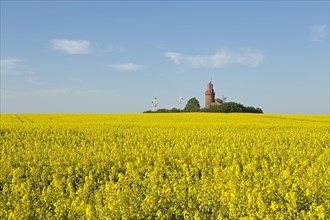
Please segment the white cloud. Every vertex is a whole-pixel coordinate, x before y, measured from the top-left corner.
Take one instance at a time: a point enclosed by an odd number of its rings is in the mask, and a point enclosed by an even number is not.
[[[112,68],[118,71],[124,71],[129,72],[138,71],[144,68],[142,67],[144,66],[140,65],[131,63],[125,63],[123,64],[114,64],[108,65]]]
[[[325,39],[326,35],[326,25],[312,25],[310,28],[310,40],[313,41],[321,41]]]
[[[15,75],[19,75],[19,72],[17,72],[17,67],[21,60],[14,58],[9,58],[7,59],[1,59],[0,65],[1,69],[0,70],[1,74]]]
[[[180,64],[180,59],[181,61],[182,55],[180,53],[172,52],[167,52],[163,54],[165,55],[165,56],[169,58],[177,64]]]
[[[247,65],[251,67],[255,67],[256,66],[263,61],[264,57],[263,54],[260,53],[255,51],[250,51],[240,54],[234,54],[233,57],[233,63],[241,64],[243,65]]]
[[[84,54],[89,53],[89,48],[90,42],[86,40],[75,40],[59,39],[55,39],[51,41],[51,45],[52,44],[54,50],[57,50],[62,51],[69,54]]]
[[[198,68],[220,68],[226,65],[233,64],[237,64],[244,65],[252,67],[256,66],[263,61],[264,57],[260,52],[250,50],[240,53],[231,53],[224,51],[226,50],[222,50],[212,55],[197,55],[193,56],[187,55],[181,55],[180,53],[170,52],[164,54],[171,59],[177,64],[179,64],[184,61],[185,62],[193,67]],[[175,58],[177,58],[176,55],[179,55],[179,61],[174,59],[173,58],[173,53]],[[170,53],[171,56],[167,55]]]
[[[232,59],[231,55],[228,54],[224,51],[220,51],[222,52],[215,53],[214,55],[208,56],[191,56],[187,57],[188,62],[194,67],[196,67],[217,68],[221,67],[229,63]]]

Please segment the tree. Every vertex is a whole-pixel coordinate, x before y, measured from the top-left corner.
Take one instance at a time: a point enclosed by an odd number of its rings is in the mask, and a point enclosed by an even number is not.
[[[210,108],[206,110],[209,112],[225,112],[223,113],[238,112],[255,113],[263,113],[263,111],[259,108],[257,108],[250,106],[247,107],[239,103],[233,102],[225,102],[220,105],[214,106],[210,106]]]
[[[184,111],[193,112],[199,111],[200,109],[200,105],[198,100],[194,97],[189,100],[188,101],[184,109]]]
[[[244,112],[244,106],[242,104],[233,102],[227,102],[220,105],[220,110],[223,112],[229,113],[230,112]]]

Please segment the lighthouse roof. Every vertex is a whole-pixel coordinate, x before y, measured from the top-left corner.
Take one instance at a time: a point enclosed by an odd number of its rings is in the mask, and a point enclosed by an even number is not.
[[[209,80],[208,86],[211,85],[212,85],[214,84],[210,81]]]

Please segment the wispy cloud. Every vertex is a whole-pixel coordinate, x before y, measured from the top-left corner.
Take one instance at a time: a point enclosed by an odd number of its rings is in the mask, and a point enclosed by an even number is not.
[[[167,52],[163,54],[165,55],[165,56],[169,58],[174,62],[177,64],[180,64],[180,62],[182,58],[182,54],[174,52]]]
[[[264,55],[259,52],[255,51],[248,51],[238,54],[234,54],[233,57],[233,63],[235,63],[245,65],[252,67],[254,67],[258,65],[263,61],[264,57]]]
[[[108,65],[112,68],[118,71],[132,72],[141,70],[142,68],[143,70],[143,65],[141,65],[130,63],[125,63],[121,64],[114,64]]]
[[[260,52],[252,50],[247,50],[240,53],[230,53],[224,50],[222,50],[212,55],[197,55],[193,56],[189,55],[183,55],[180,53],[172,52],[168,52],[163,55],[171,59],[174,63],[178,65],[184,62],[196,68],[220,68],[226,65],[233,64],[237,64],[249,66],[254,67],[261,63],[265,57]]]
[[[326,37],[326,30],[327,26],[325,25],[312,25],[310,28],[310,40],[313,41],[323,41]]]
[[[218,68],[223,66],[227,64],[233,60],[232,56],[228,54],[224,51],[220,51],[222,52],[215,53],[214,55],[206,56],[188,56],[187,59],[190,64],[194,67],[200,68],[198,67],[214,68]]]
[[[69,54],[85,54],[89,53],[89,48],[90,42],[86,40],[77,40],[59,39],[55,39],[50,41],[54,50],[57,50],[62,51]]]
[[[20,74],[17,69],[18,65],[21,61],[20,59],[14,58],[9,58],[5,59],[1,59],[0,65],[1,69],[0,70],[1,74],[15,75],[19,75]]]

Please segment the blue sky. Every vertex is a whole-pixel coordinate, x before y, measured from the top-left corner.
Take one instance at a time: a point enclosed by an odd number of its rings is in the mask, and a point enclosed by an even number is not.
[[[141,112],[151,108],[152,97],[157,96],[159,108],[179,107],[178,97],[184,97],[185,101],[195,96],[204,106],[204,94],[208,81],[212,79],[217,97],[226,96],[227,100],[261,108],[267,113],[288,113],[329,114],[329,1],[323,1],[233,1],[200,1],[158,2],[140,1],[136,2],[78,1],[1,1],[1,113],[50,113],[54,112],[67,113],[98,113]]]

